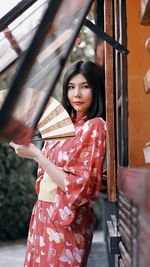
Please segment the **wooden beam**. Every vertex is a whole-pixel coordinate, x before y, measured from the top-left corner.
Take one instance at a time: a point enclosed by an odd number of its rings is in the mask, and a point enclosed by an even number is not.
[[[113,53],[113,49],[109,44],[105,42],[105,79],[106,101],[106,111],[107,133],[107,182],[108,200],[111,201],[116,201],[116,165],[115,144],[115,134],[114,113],[114,68]],[[105,0],[104,3],[104,29],[109,35],[113,36],[113,7],[112,0]]]

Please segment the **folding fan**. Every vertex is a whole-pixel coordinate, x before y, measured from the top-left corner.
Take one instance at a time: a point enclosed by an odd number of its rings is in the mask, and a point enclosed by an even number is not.
[[[62,105],[55,99],[52,96],[49,101],[37,126],[37,127],[41,134],[43,140],[44,139],[50,139],[68,137],[74,136],[75,134],[74,126],[69,115]]]
[[[69,115],[62,105],[54,98],[50,97],[42,116],[40,120],[37,125],[37,128],[39,131],[43,140],[48,139],[53,139],[70,137],[75,135],[74,125],[73,124],[71,119]],[[30,103],[27,103],[26,98],[23,97],[21,101],[24,101],[24,109],[20,110],[18,108],[17,112],[17,116],[18,118],[22,116],[24,117],[24,123],[26,123],[25,116],[25,112],[26,114],[26,119],[28,115],[28,118],[32,109],[32,114],[34,111],[34,104],[35,98],[33,98],[28,101]],[[1,107],[7,94],[8,90],[1,90],[0,93],[0,105]],[[31,107],[28,106],[32,103]],[[37,100],[37,96],[36,94],[36,98]]]

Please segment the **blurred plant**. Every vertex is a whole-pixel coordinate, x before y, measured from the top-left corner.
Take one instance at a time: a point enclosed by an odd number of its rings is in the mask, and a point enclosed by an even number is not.
[[[28,227],[32,209],[36,198],[36,195],[34,187],[35,180],[36,166],[31,160],[27,160],[22,158],[19,158],[10,147],[7,143],[1,141],[0,146],[0,240],[9,240],[21,238],[27,236]]]
[[[62,96],[62,87],[63,77],[68,65],[73,62],[77,60],[92,60],[94,61],[95,54],[94,47],[94,36],[93,34],[87,27],[83,26],[75,42],[74,46],[66,64],[66,66],[64,70],[63,70],[60,78],[56,85],[56,87],[53,93],[53,97],[57,99],[57,100],[61,102]]]
[[[93,34],[87,27],[83,26],[77,39],[74,47],[73,48],[72,52],[70,56],[70,61],[72,62],[76,60],[94,60],[94,54],[95,56],[94,47],[94,39]]]

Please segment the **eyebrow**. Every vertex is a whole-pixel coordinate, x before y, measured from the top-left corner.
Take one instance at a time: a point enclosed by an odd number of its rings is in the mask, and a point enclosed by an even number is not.
[[[90,83],[86,81],[84,82],[78,83],[81,85],[85,84],[89,84]],[[70,82],[69,81],[68,85],[71,84],[75,85],[74,84],[76,83]]]

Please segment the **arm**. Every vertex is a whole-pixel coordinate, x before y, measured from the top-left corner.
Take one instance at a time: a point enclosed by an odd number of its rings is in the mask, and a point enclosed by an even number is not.
[[[13,147],[17,155],[18,155],[25,158],[31,159],[37,162],[47,173],[58,186],[59,187],[64,191],[65,191],[65,177],[66,175],[64,171],[59,168],[43,155],[43,154],[35,145],[31,144],[30,144],[27,146],[15,144],[14,142],[10,142],[10,146]]]
[[[95,202],[98,197],[101,190],[101,180],[103,161],[105,154],[105,144],[106,132],[105,125],[104,121],[99,118],[96,118],[86,122],[82,129],[83,129],[82,135],[77,137],[77,141],[74,145],[74,152],[71,154],[74,160],[74,161],[69,160],[65,165],[63,169],[66,173],[65,180],[65,193],[67,198],[66,202],[70,205],[76,207],[74,206],[79,206],[87,202],[91,202],[91,203]]]

